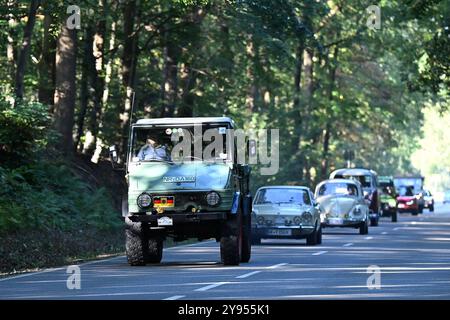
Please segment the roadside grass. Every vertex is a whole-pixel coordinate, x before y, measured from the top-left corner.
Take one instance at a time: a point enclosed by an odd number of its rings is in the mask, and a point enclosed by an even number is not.
[[[77,264],[119,256],[125,255],[125,240],[123,228],[112,231],[84,230],[79,230],[76,232],[67,232],[55,231],[44,233],[38,231],[18,232],[13,232],[0,236],[0,240],[2,244],[0,248],[0,278],[12,276],[30,272],[37,272],[45,269]],[[168,248],[178,246],[196,243],[197,239],[191,239],[184,241],[176,242],[169,238],[164,242],[164,248]]]

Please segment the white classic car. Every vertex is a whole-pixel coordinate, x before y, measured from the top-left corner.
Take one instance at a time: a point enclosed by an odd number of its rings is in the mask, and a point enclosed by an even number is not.
[[[315,192],[315,197],[320,206],[321,214],[322,227],[348,227],[359,228],[361,234],[367,234],[369,221],[369,203],[364,197],[361,185],[358,181],[346,179],[333,179],[326,180],[317,185]]]
[[[258,189],[253,202],[252,223],[252,240],[253,244],[260,244],[262,238],[286,238],[301,239],[306,238],[307,244],[312,245],[321,244],[322,240],[322,232],[319,209],[309,188],[305,187],[291,186],[266,186]]]

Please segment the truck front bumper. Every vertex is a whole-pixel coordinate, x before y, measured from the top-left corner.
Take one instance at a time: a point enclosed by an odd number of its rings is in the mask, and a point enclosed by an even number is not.
[[[203,221],[221,221],[227,219],[227,212],[202,212],[200,213],[169,213],[146,215],[140,215],[134,214],[127,217],[130,221],[135,222],[144,222],[149,223],[150,226],[158,227],[158,220],[164,217],[172,218],[173,225],[196,223]]]

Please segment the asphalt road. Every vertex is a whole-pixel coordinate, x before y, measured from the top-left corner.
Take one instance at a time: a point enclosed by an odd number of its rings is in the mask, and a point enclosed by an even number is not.
[[[87,263],[80,265],[80,289],[68,289],[66,267],[21,275],[0,280],[0,299],[150,299],[154,300],[199,299],[400,299],[450,299],[450,206],[437,205],[435,213],[429,213],[426,209],[424,214],[414,217],[408,214],[400,214],[398,223],[392,223],[386,218],[382,219],[379,227],[370,227],[368,235],[359,235],[358,229],[325,229],[322,245],[310,247],[305,245],[305,240],[264,240],[261,246],[254,246],[251,262],[235,267],[225,267],[219,263],[219,248],[214,241],[201,242],[193,245],[165,249],[161,265],[148,265],[144,267],[129,267],[124,256]],[[369,266],[380,267],[373,272],[367,273]],[[375,288],[369,289],[367,285],[369,276],[369,284]]]

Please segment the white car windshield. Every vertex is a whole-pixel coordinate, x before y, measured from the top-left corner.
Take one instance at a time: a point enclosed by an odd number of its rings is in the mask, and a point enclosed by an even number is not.
[[[309,194],[307,190],[301,189],[275,188],[266,188],[261,190],[256,194],[255,204],[277,204],[286,203],[284,204],[311,205]]]
[[[358,189],[356,185],[351,183],[326,183],[321,186],[318,191],[318,196],[331,195],[335,195],[354,196],[358,196]]]

